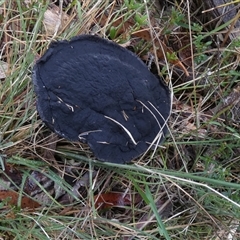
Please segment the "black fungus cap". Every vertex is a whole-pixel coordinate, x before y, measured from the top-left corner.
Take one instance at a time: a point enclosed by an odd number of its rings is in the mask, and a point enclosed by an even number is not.
[[[37,107],[40,117],[50,129],[62,137],[72,141],[81,141],[87,143],[95,155],[99,160],[117,163],[126,163],[139,156],[147,150],[153,141],[157,144],[161,142],[167,132],[166,121],[170,113],[170,91],[163,81],[151,73],[146,66],[136,55],[124,48],[114,43],[92,35],[81,35],[70,40],[52,43],[44,55],[38,60],[33,69],[33,79],[34,87],[37,97]]]

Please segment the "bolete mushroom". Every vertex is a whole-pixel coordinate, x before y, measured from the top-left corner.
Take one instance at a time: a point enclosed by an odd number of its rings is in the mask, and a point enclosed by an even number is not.
[[[42,120],[50,129],[62,137],[72,141],[81,141],[88,144],[97,159],[104,161],[116,163],[127,163],[144,153],[152,144],[158,144],[163,140],[167,130],[166,122],[170,113],[170,91],[163,81],[150,72],[145,64],[134,54],[128,50],[112,42],[93,35],[82,35],[69,40],[60,41],[52,43],[44,55],[38,60],[33,69],[33,79],[34,87],[37,97],[37,109]]]

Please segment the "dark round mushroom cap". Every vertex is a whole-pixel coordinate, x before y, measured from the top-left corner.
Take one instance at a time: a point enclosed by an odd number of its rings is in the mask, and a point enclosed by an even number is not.
[[[146,66],[136,55],[124,48],[114,43],[92,35],[81,35],[70,40],[52,43],[44,55],[38,60],[33,69],[33,79],[34,87],[37,97],[37,107],[40,117],[50,129],[62,137],[72,141],[81,141],[87,143],[98,160],[118,163],[126,163],[139,156],[147,150],[152,142],[159,144],[167,132],[166,121],[170,113],[170,91],[163,81],[151,73]]]

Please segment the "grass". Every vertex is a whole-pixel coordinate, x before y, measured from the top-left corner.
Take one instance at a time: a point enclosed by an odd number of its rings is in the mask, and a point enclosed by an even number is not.
[[[48,8],[49,1],[9,1],[0,1],[1,47],[1,59],[8,67],[5,77],[0,80],[0,163],[3,169],[7,166],[11,166],[11,171],[0,171],[0,189],[11,189],[18,193],[17,206],[9,205],[7,198],[0,203],[0,238],[5,239],[197,239],[238,239],[240,235],[240,172],[239,95],[239,52],[240,42],[238,38],[233,39],[226,28],[230,23],[210,24],[207,18],[210,13],[203,13],[203,20],[190,1],[183,4],[174,3],[158,12],[156,6],[149,1],[81,1],[59,1],[64,21],[62,27],[56,18],[48,23],[46,19],[46,9],[54,13],[54,8]],[[78,34],[89,33],[112,39],[120,44],[128,45],[144,60],[152,46],[144,40],[132,36],[136,31],[150,29],[152,38],[160,34],[173,49],[173,53],[178,55],[188,69],[190,76],[186,77],[180,69],[165,61],[170,58],[167,52],[156,66],[158,46],[152,48],[153,61],[151,71],[161,74],[169,85],[173,93],[173,103],[172,114],[168,124],[170,133],[163,145],[153,154],[149,153],[127,165],[118,165],[96,161],[86,145],[79,143],[72,143],[55,136],[43,125],[36,112],[35,97],[31,80],[31,70],[35,60],[45,52],[50,42],[55,40],[68,39]],[[112,191],[140,195],[142,201],[116,208],[102,209],[95,206],[95,197]],[[41,203],[40,207],[32,209],[21,208],[22,195]],[[122,24],[114,24],[120,19]],[[126,31],[120,32],[124,26]],[[62,193],[65,199],[59,197]]]

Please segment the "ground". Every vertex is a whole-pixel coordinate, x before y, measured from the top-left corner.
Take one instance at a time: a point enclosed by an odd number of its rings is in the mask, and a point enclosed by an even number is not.
[[[46,1],[42,0],[16,1],[6,0],[0,2],[0,53],[0,165],[0,239],[240,239],[240,233],[240,125],[240,94],[239,51],[240,47],[238,14],[239,0],[233,4],[226,4],[222,1],[199,2],[195,1],[139,1],[135,0],[89,1]],[[116,164],[97,161],[86,144],[66,140],[51,132],[42,122],[36,110],[36,97],[32,87],[32,67],[53,41],[67,39],[80,34],[94,34],[113,41],[137,54],[149,68],[151,72],[163,78],[171,92],[172,109],[168,122],[169,134],[160,147],[151,150],[128,164]]]

